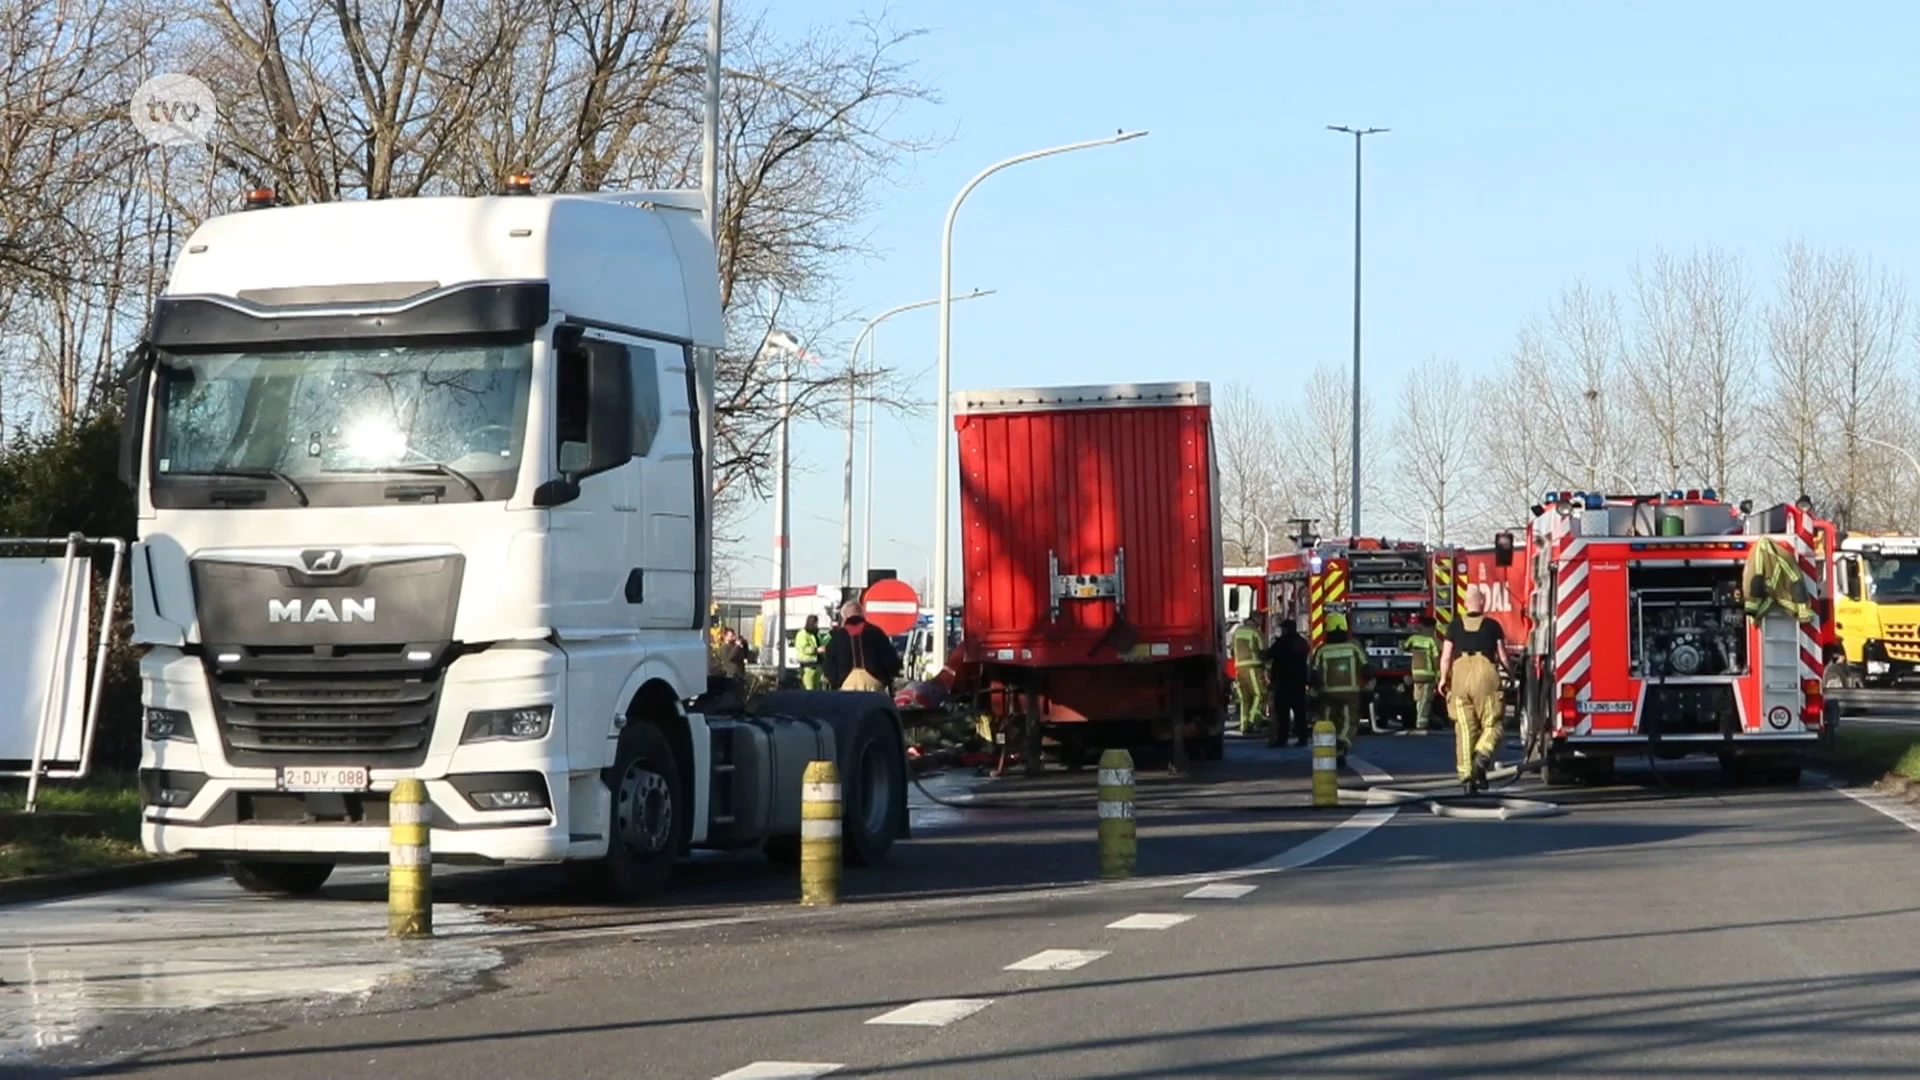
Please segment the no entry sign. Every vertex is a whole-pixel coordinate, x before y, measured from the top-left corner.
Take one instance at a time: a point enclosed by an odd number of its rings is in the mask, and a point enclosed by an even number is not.
[[[897,579],[888,579],[876,582],[865,590],[863,601],[867,619],[890,636],[897,636],[909,632],[917,622],[919,611],[918,597],[914,589],[904,581]]]

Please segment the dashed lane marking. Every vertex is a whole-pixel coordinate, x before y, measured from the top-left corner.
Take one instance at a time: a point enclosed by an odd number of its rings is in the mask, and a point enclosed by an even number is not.
[[[991,1004],[991,999],[927,999],[895,1009],[865,1021],[870,1025],[892,1025],[938,1027],[945,1026],[978,1012]]]
[[[760,1061],[731,1071],[715,1078],[715,1080],[814,1080],[843,1068],[841,1063],[813,1063],[774,1061]]]
[[[1194,918],[1191,914],[1157,913],[1140,913],[1123,918],[1107,925],[1106,929],[1131,930],[1163,930],[1182,924]]]
[[[1110,954],[1103,950],[1047,949],[1007,966],[1002,970],[1013,971],[1069,971],[1077,969]]]
[[[1186,899],[1220,899],[1229,900],[1242,898],[1256,889],[1256,885],[1220,883],[1206,885],[1185,894]]]

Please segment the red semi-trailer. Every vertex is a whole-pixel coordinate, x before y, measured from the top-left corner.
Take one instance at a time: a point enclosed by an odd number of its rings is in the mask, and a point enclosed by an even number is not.
[[[1068,767],[1078,767],[1085,750],[1171,740],[1178,729],[1193,757],[1207,761],[1221,756],[1224,727],[1222,554],[1208,384],[1191,382],[959,392],[954,418],[959,444],[964,595],[962,684],[1024,755],[1029,773],[1038,773],[1043,739],[1057,744]]]

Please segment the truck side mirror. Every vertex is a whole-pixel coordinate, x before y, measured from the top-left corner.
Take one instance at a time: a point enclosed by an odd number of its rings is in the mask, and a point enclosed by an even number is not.
[[[555,337],[555,451],[560,480],[544,483],[535,491],[535,505],[552,506],[578,499],[581,480],[624,465],[633,458],[633,393],[631,365],[626,347],[615,342],[582,339],[564,327]]]
[[[124,391],[120,424],[117,470],[120,481],[131,489],[137,489],[140,471],[153,364],[153,348],[143,341],[132,352],[117,378]]]

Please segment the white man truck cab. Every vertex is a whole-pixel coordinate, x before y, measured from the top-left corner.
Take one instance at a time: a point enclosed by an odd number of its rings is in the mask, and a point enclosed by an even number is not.
[[[849,857],[876,860],[906,828],[904,750],[891,704],[879,695],[779,693],[746,707],[731,684],[709,679],[706,634],[711,558],[695,360],[725,341],[714,249],[697,194],[533,195],[524,185],[493,196],[403,199],[257,208],[208,220],[191,235],[127,373],[121,471],[138,492],[133,638],[144,648],[143,842],[149,851],[220,858],[249,889],[298,892],[318,889],[337,863],[386,859],[387,794],[399,778],[423,779],[433,806],[432,853],[443,862],[572,863],[625,898],[655,892],[686,849],[762,845],[783,856],[797,851],[801,773],[810,759],[836,760],[844,777]]]

